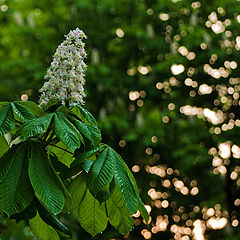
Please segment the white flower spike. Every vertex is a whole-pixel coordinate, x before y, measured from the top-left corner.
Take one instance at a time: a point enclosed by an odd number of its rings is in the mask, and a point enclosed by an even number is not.
[[[85,44],[81,41],[87,38],[83,31],[78,28],[74,29],[76,30],[72,30],[65,36],[66,40],[59,45],[53,57],[53,60],[45,76],[46,81],[40,91],[41,93],[39,106],[44,107],[48,103],[51,98],[57,98],[64,106],[67,101],[70,106],[80,105],[84,104],[83,98],[85,97],[84,90],[85,79],[84,79],[87,66],[84,61],[87,55],[84,48]]]

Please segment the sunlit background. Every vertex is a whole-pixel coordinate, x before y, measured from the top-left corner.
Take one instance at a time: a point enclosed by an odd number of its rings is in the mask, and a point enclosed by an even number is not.
[[[240,89],[240,0],[204,0],[200,1],[180,0],[120,0],[116,1],[100,0],[47,0],[0,0],[0,100],[38,100],[38,89],[43,85],[43,78],[56,47],[62,42],[64,34],[77,27],[81,28],[88,36],[86,47],[88,54],[88,69],[86,79],[86,107],[98,119],[104,141],[117,149],[124,158],[137,180],[141,196],[150,215],[149,226],[145,225],[139,213],[134,215],[134,229],[124,238],[136,240],[146,239],[181,240],[240,240],[239,224],[240,218],[240,103],[239,99]],[[33,239],[29,230],[23,223],[19,225],[2,219],[2,224],[7,227],[1,239]],[[91,239],[76,223],[72,218],[64,220],[72,226],[75,240],[79,236]],[[98,239],[122,239],[110,226]]]

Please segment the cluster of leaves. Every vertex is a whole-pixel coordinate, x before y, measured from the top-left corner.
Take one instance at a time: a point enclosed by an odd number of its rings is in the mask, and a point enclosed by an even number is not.
[[[148,214],[139,196],[137,186],[134,178],[127,166],[117,152],[107,145],[101,143],[101,133],[93,116],[87,110],[80,106],[68,108],[57,103],[56,99],[52,99],[43,111],[36,103],[19,101],[0,103],[0,139],[1,143],[0,174],[0,209],[3,214],[17,221],[24,220],[29,220],[29,225],[33,233],[38,237],[44,240],[53,239],[60,239],[59,236],[71,236],[71,231],[56,217],[63,212],[71,212],[85,230],[94,236],[104,231],[108,222],[123,235],[131,230],[133,223],[131,215],[140,210],[146,221],[148,221]]]

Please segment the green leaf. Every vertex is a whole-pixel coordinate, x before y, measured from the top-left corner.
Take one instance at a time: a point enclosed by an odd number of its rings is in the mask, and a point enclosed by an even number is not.
[[[94,195],[97,200],[101,203],[106,202],[109,198],[110,197],[109,184],[106,185],[102,188]]]
[[[149,217],[148,213],[139,195],[138,190],[137,184],[135,179],[132,173],[124,161],[121,159],[122,162],[126,170],[130,181],[133,189],[134,189],[135,192],[138,197],[138,201],[139,201],[138,207],[142,216],[148,225]]]
[[[56,136],[68,147],[73,151],[80,147],[81,143],[77,133],[78,131],[72,123],[67,119],[65,115],[60,112],[59,112],[55,114],[54,129]]]
[[[135,214],[136,213],[138,209],[138,205],[139,201],[138,199],[138,195],[134,186],[130,180],[127,170],[121,157],[112,149],[112,152],[115,159],[116,164],[116,168],[114,170],[114,180],[115,184],[122,196],[125,202],[125,203],[129,210],[131,214]]]
[[[15,126],[15,121],[14,117],[11,103],[8,103],[2,106],[2,110],[0,112],[0,136],[1,136],[11,131]]]
[[[80,173],[76,178],[75,177],[69,186],[67,188],[71,196],[72,197],[67,198],[66,200],[65,207],[66,211],[72,211],[77,208],[78,208],[85,194],[87,189],[86,180],[86,176],[84,173]]]
[[[57,108],[56,112],[60,112],[66,116],[69,116],[69,109],[65,106],[61,105],[61,106]]]
[[[18,222],[22,220],[27,220],[35,217],[37,212],[36,211],[36,207],[34,199],[23,211],[18,213],[11,216],[10,219],[15,219],[17,223]]]
[[[5,212],[9,216],[18,213],[22,211],[29,205],[33,198],[34,194],[32,187],[29,180],[27,171],[28,167],[28,145],[24,143],[24,144],[20,143],[4,155],[4,157],[9,156],[9,164],[7,168],[5,166],[5,176],[0,184],[0,209]]]
[[[40,218],[39,214],[37,214],[34,218],[29,220],[29,226],[34,235],[38,238],[42,240],[60,240],[60,239],[57,233],[52,227],[47,224]]]
[[[127,207],[123,197],[122,196],[122,195],[118,189],[115,184],[113,184],[113,188],[111,185],[112,188],[111,193],[111,199],[118,209],[123,213],[125,214],[123,215],[131,216],[131,214]]]
[[[53,172],[47,155],[37,142],[31,141],[31,155],[29,165],[29,178],[37,196],[54,215],[58,214],[62,211],[64,204],[64,196],[62,191],[59,185],[59,180]]]
[[[60,177],[63,179],[67,179],[73,176],[74,176],[80,172],[84,170],[87,174],[89,172],[90,168],[94,161],[91,159],[89,159],[81,162],[77,165],[75,165],[72,167],[63,172],[60,173]]]
[[[106,203],[109,220],[110,224],[115,228],[121,233],[125,235],[126,234],[130,231],[133,225],[133,220],[130,213],[127,208],[125,204],[124,200],[121,195],[117,188],[115,187],[111,193],[111,197]]]
[[[62,163],[68,167],[70,167],[70,165],[74,160],[73,155],[70,153],[63,150],[64,149],[68,151],[72,151],[68,148],[67,148],[65,144],[61,142],[57,142],[59,143],[53,144],[56,146],[50,145],[48,147],[52,153],[53,153],[57,156],[58,160],[58,161]],[[60,149],[61,148],[63,149]]]
[[[61,104],[59,100],[55,97],[54,97],[52,98],[51,98],[49,102],[48,102],[44,108],[45,111],[53,111],[57,109],[57,108],[61,106]]]
[[[91,125],[92,126],[97,127],[98,125],[96,120],[91,113],[82,107],[80,106],[76,106],[72,108],[72,112],[73,112],[84,122]]]
[[[101,189],[112,181],[115,167],[115,160],[111,148],[106,148],[97,158],[92,165],[90,169],[89,173],[87,177],[87,185],[91,193],[95,196]]]
[[[92,235],[93,236],[100,233],[106,229],[108,220],[106,215],[106,211],[104,203],[100,205],[97,199],[94,198],[91,194],[89,190],[87,190],[85,195],[79,207],[78,218],[78,220],[80,224],[84,229],[86,231]]]
[[[112,226],[120,233],[124,235],[125,235],[129,232],[130,232],[133,226],[134,222],[131,216],[127,216],[122,213],[116,206],[113,202],[107,202],[107,206],[109,215],[109,221]]]
[[[89,160],[82,161],[79,165],[79,167],[87,173],[88,173],[91,167],[94,162],[94,160],[88,159]]]
[[[87,174],[89,172],[90,168],[93,163],[95,159],[95,154],[105,147],[104,145],[102,146],[93,148],[93,149],[82,153],[78,153],[79,150],[76,150],[74,154],[74,155],[76,158],[71,164],[71,169],[69,172],[69,174],[73,175],[80,171],[84,170]]]
[[[73,167],[77,165],[87,159],[91,158],[93,156],[105,146],[99,146],[101,147],[96,147],[88,151],[78,154],[76,154],[77,150],[74,154],[76,159],[75,159],[73,163],[72,161],[71,167]]]
[[[59,231],[67,235],[71,236],[72,234],[70,230],[60,221],[59,222],[58,218],[48,211],[38,200],[39,199],[35,199],[36,204],[38,211],[39,214],[43,221],[54,228],[54,229]]]
[[[3,181],[8,173],[10,167],[12,163],[12,162],[16,156],[16,150],[18,146],[14,145],[0,158],[0,184]]]
[[[59,160],[57,156],[56,154],[55,156],[55,153],[51,151],[51,154],[50,152],[49,157],[53,166],[53,168],[54,168],[56,172],[64,172],[68,170],[69,169],[65,164],[60,161]]]
[[[55,177],[56,179],[56,183],[57,181],[58,185],[62,191],[64,193],[65,197],[69,197],[70,195],[64,184],[59,176],[53,167],[52,163],[53,162],[49,161],[52,172],[52,173]]]
[[[139,206],[138,204],[139,210],[142,216],[148,225],[149,218],[149,215],[143,203],[140,198],[139,196]]]
[[[31,120],[35,118],[34,114],[25,107],[23,105],[19,104],[16,102],[12,102],[11,105],[13,109],[13,110],[20,118],[21,119],[27,122],[27,121]]]
[[[77,127],[77,128],[80,132],[83,135],[94,145],[92,146],[97,146],[101,141],[101,134],[100,130],[96,127],[91,126],[86,124],[75,118],[74,117],[74,121]]]
[[[42,133],[46,132],[51,122],[53,115],[54,114],[50,113],[38,118],[36,118],[30,121],[23,125],[23,126],[21,130],[21,134],[24,140],[29,139],[27,138],[32,137]]]
[[[0,150],[0,157],[2,157],[2,156],[6,151],[7,153],[7,151],[9,148],[8,142],[7,142],[5,137],[4,136],[0,136],[0,147],[1,145]]]
[[[6,133],[10,132],[14,127],[16,123],[15,119],[16,120],[21,121],[21,120],[26,121],[26,122],[34,119],[35,117],[35,115],[24,105],[27,105],[25,102],[25,104],[20,101],[16,101],[14,102],[6,103],[1,105],[0,108],[1,109],[0,114],[0,135],[4,135]],[[34,103],[30,103],[29,101],[28,105],[33,105],[34,105]]]
[[[8,104],[8,102],[6,101],[2,102],[0,102],[0,109],[4,107],[4,106]]]
[[[28,110],[36,116],[39,117],[43,116],[45,113],[36,103],[29,101],[16,101],[13,103],[18,103],[16,104],[21,105],[28,109]]]

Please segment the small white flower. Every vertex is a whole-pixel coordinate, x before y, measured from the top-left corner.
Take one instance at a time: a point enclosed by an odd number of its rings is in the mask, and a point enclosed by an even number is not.
[[[65,36],[66,40],[59,45],[53,57],[53,60],[44,78],[46,81],[43,86],[40,90],[41,94],[40,99],[40,106],[44,107],[51,98],[56,97],[64,106],[68,102],[70,106],[74,106],[80,104],[84,104],[83,98],[85,97],[84,90],[85,78],[84,80],[85,72],[88,66],[84,63],[84,59],[87,55],[84,48],[85,44],[81,41],[87,38],[83,31],[78,28],[74,29],[76,30],[72,30]]]

